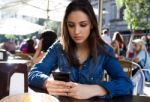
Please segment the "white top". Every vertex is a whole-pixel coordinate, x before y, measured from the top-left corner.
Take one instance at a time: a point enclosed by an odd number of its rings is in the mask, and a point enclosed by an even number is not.
[[[140,51],[136,57],[139,58],[139,61],[143,67],[143,69],[147,69],[150,70],[150,57],[148,53],[147,52],[142,50],[143,51]],[[145,76],[150,82],[150,71],[148,72],[149,71],[145,72]],[[146,63],[145,61],[146,59]],[[147,56],[147,57],[146,58],[146,56]],[[145,65],[144,66],[144,64],[145,64]]]
[[[106,43],[109,45],[111,45],[111,38],[109,34],[104,34],[103,33],[102,38],[105,42]]]

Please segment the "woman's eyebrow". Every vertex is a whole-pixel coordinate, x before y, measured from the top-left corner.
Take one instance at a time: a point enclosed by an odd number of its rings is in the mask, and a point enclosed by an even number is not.
[[[81,21],[78,23],[88,23],[88,21]],[[71,21],[67,21],[67,23],[76,23],[72,21]]]
[[[69,23],[73,23],[75,22],[69,21],[66,22]]]

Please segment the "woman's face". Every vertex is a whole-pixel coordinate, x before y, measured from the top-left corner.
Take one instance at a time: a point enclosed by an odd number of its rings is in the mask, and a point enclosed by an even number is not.
[[[135,52],[139,52],[141,50],[141,46],[139,44],[133,43],[133,48]]]
[[[86,42],[90,34],[91,27],[91,23],[87,15],[83,12],[78,10],[79,11],[74,11],[69,14],[68,17],[67,22],[67,26],[69,33],[69,34],[73,41],[77,44],[81,44]]]
[[[113,48],[116,49],[118,48],[118,46],[116,42],[113,42],[112,45]]]

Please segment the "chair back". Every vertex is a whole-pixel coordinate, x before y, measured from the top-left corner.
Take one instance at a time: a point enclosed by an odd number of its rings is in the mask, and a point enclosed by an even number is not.
[[[16,52],[14,56],[15,56],[15,59],[19,59],[28,60],[32,60],[32,56],[29,54],[25,54],[21,52]]]
[[[121,65],[123,68],[123,69],[127,74],[131,80],[134,87],[133,90],[133,95],[143,95],[144,85],[145,81],[145,77],[141,67],[136,63],[134,62],[123,60],[121,60],[119,61]],[[133,70],[137,70],[135,74],[133,76],[132,74]]]
[[[131,76],[131,80],[134,87],[133,90],[133,95],[143,95],[144,91],[143,93],[144,89],[145,77],[143,71],[142,70],[138,70],[133,76],[132,78]]]
[[[19,73],[23,73],[24,75],[24,92],[27,92],[28,90],[28,78],[27,80],[28,73],[27,66],[26,64],[14,63],[10,63],[12,64],[5,62],[1,62],[0,65],[0,99],[4,97],[9,95],[10,89],[10,83],[12,75],[16,72]]]
[[[128,76],[128,77],[132,77],[132,62],[125,60],[119,60],[119,62],[123,69],[126,73]]]
[[[28,67],[28,71],[30,71],[31,67],[34,65],[32,61],[32,55],[23,53],[21,52],[16,52],[14,56],[14,59],[19,60],[28,60],[27,67]]]

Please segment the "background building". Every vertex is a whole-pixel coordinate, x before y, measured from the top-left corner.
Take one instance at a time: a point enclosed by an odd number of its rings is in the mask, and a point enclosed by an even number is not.
[[[118,31],[123,35],[126,42],[127,43],[128,43],[131,32],[130,31],[128,28],[127,24],[123,19],[124,14],[123,11],[124,13],[124,8],[117,8],[117,6],[115,0],[103,0],[103,17],[102,28],[109,28],[110,32],[110,33],[113,37],[113,33],[116,31]],[[139,37],[147,33],[147,31],[146,30],[142,30],[140,29],[136,31],[136,37]],[[98,8],[98,0],[89,0],[93,6],[94,8]],[[148,19],[146,18],[142,19],[144,20]],[[150,30],[149,33],[150,35]],[[148,18],[150,19],[150,17]],[[150,22],[150,20],[148,21]]]

